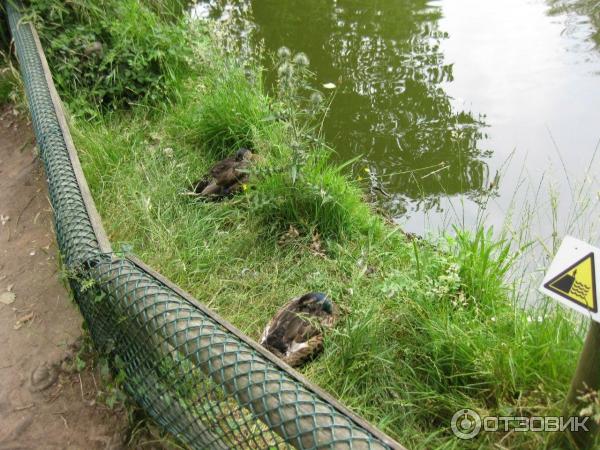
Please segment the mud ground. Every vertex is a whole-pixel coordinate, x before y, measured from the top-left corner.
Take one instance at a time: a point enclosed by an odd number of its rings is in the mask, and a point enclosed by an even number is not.
[[[88,368],[78,372],[72,369],[79,350],[82,319],[61,278],[61,271],[52,222],[52,212],[41,162],[35,153],[35,140],[25,114],[16,114],[12,107],[3,107],[0,111],[0,450],[13,449],[124,449],[126,420],[124,411],[111,409],[97,399],[100,389],[97,371]]]

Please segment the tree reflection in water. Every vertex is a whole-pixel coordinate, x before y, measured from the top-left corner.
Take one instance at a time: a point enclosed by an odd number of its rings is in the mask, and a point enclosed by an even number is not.
[[[426,0],[332,0],[258,0],[252,1],[212,0],[208,10],[212,17],[228,17],[242,40],[250,35],[253,42],[263,41],[267,50],[273,53],[281,46],[307,53],[320,83],[334,82],[338,87],[324,129],[325,136],[335,149],[340,161],[361,155],[392,197],[383,201],[396,216],[411,210],[439,209],[441,198],[462,194],[476,201],[488,192],[489,176],[486,160],[491,154],[479,148],[485,126],[483,117],[476,117],[468,111],[456,111],[442,85],[452,81],[452,65],[445,62],[439,43],[449,36],[437,28],[441,10],[434,2]]]

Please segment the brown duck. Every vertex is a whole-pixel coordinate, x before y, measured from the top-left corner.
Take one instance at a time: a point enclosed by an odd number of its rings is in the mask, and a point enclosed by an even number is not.
[[[193,191],[189,194],[215,200],[221,199],[229,196],[240,190],[242,186],[248,179],[248,175],[247,170],[253,157],[252,152],[246,148],[240,148],[233,157],[226,158],[214,165],[207,176],[193,183]]]
[[[292,367],[298,367],[311,360],[323,350],[323,329],[331,327],[335,324],[338,314],[336,305],[323,293],[313,292],[294,299],[289,302],[280,309],[266,327],[260,340],[260,344]]]

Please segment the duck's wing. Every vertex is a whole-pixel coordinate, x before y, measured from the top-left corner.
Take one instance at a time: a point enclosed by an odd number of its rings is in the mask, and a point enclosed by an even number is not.
[[[335,308],[333,313],[328,313],[322,310],[317,312],[310,313],[297,311],[293,311],[293,316],[287,325],[285,336],[287,342],[292,343],[300,343],[305,342],[318,335],[322,334],[323,328],[327,328],[332,327],[337,319]]]
[[[322,333],[318,321],[313,317],[308,317],[304,314],[290,311],[282,316],[280,320],[276,323],[266,341],[271,342],[279,347],[282,352],[286,353],[301,346],[309,340]]]
[[[290,301],[280,308],[264,329],[263,333],[259,342],[262,346],[266,343],[268,339],[276,334],[282,337],[283,333],[290,322],[295,316],[294,312],[297,308],[299,298],[295,298]]]
[[[218,162],[212,167],[210,171],[210,175],[214,178],[218,178],[222,173],[228,170],[235,165],[236,161],[235,158],[226,158]]]
[[[216,182],[216,177],[226,171],[235,163],[235,159],[231,158],[227,158],[215,164],[205,176],[192,183],[191,187],[193,193],[204,196],[209,195],[216,195],[220,193],[221,188],[215,190]]]
[[[286,336],[289,342],[286,353],[283,359],[292,367],[298,367],[314,359],[323,349],[323,329],[333,327],[338,317],[339,310],[334,305],[332,313],[326,313],[325,310],[310,316],[302,315],[298,315]]]
[[[324,312],[313,315],[300,312],[299,302],[300,298],[296,298],[284,305],[271,320],[265,328],[260,340],[260,344],[281,358],[292,367],[298,367],[314,358],[323,348],[323,340],[322,327],[332,327],[337,319],[338,313],[335,304],[332,315]]]
[[[215,179],[217,183],[225,188],[229,189],[239,184],[244,182],[248,178],[248,174],[243,171],[244,165],[240,163],[236,163],[236,164],[228,168],[219,174]]]
[[[206,186],[201,192],[200,195],[205,196],[217,196],[222,195],[224,189],[215,182],[212,182]]]
[[[211,182],[212,181],[210,178],[204,177],[202,178],[197,180],[191,184],[191,192],[196,194],[200,194]]]
[[[298,367],[311,360],[319,354],[323,349],[323,336],[320,334],[312,337],[306,341],[301,343],[295,342],[292,344],[282,359],[289,365],[292,367]]]
[[[281,359],[283,359],[285,356],[280,350],[272,346],[265,344],[262,346],[265,348],[269,351],[276,356]]]

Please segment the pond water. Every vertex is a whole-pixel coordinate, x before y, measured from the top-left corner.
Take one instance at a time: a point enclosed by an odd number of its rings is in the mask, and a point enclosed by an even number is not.
[[[280,46],[307,53],[318,84],[335,83],[335,95],[324,125],[324,135],[336,150],[336,158],[341,161],[360,156],[387,193],[378,199],[408,231],[423,233],[457,224],[469,227],[481,220],[498,227],[509,215],[518,217],[527,203],[534,209],[547,210],[535,224],[543,236],[555,229],[548,192],[552,185],[559,201],[558,222],[562,219],[561,213],[577,209],[576,185],[592,175],[589,169],[600,138],[600,43],[593,18],[600,13],[573,1],[563,3],[535,0],[213,0],[199,3],[192,12],[197,17],[213,17],[233,23],[241,39],[260,42],[273,54]]]

